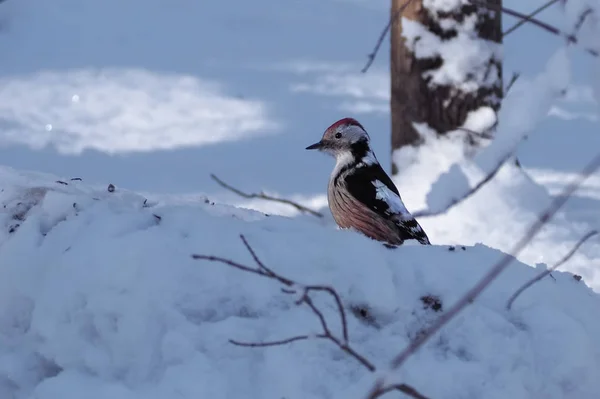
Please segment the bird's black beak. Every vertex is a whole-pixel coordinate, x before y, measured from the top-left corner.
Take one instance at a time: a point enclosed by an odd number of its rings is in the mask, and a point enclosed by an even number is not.
[[[306,146],[306,150],[308,150],[321,149],[323,146],[323,142],[321,141],[318,142],[313,144],[307,147]]]

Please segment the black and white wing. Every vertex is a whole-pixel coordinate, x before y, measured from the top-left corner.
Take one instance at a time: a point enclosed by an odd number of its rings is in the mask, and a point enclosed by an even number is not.
[[[345,177],[345,181],[347,189],[351,195],[370,209],[384,217],[394,221],[398,227],[400,235],[403,240],[414,239],[423,244],[429,245],[430,241],[422,228],[406,208],[403,203],[396,187],[392,181],[382,168],[379,163],[374,163],[355,168],[354,170]]]

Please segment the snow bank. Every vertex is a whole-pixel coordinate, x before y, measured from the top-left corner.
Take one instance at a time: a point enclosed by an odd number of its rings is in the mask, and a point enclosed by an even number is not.
[[[339,291],[346,306],[367,305],[376,322],[369,324],[349,314],[350,344],[380,369],[437,315],[418,299],[425,295],[438,295],[445,307],[455,302],[465,290],[473,285],[503,253],[479,244],[451,251],[445,246],[407,246],[392,251],[354,232],[337,230],[306,219],[290,219],[201,201],[188,205],[150,204],[141,196],[118,188],[112,192],[77,181],[45,175],[19,172],[3,167],[0,172],[2,210],[0,245],[0,397],[4,399],[107,398],[361,398],[375,379],[362,366],[325,341],[311,341],[270,348],[245,348],[232,345],[227,340],[266,341],[320,332],[318,321],[308,309],[293,305],[293,298],[281,292],[277,283],[221,265],[192,259],[191,253],[223,256],[253,266],[252,260],[237,236],[243,233],[265,264],[300,283],[331,284]],[[518,286],[541,270],[515,262],[485,293],[399,370],[399,378],[433,398],[597,398],[600,393],[600,348],[595,344],[600,333],[600,298],[582,281],[576,281],[570,273],[556,272],[524,293],[507,312],[506,301]],[[313,297],[336,333],[340,327],[333,303],[326,297]]]
[[[518,239],[550,203],[552,197],[545,188],[532,179],[527,171],[517,167],[510,161],[498,171],[494,178],[473,195],[439,216],[418,218],[420,223],[434,244],[472,245],[480,242],[503,251],[510,251]],[[395,152],[394,161],[401,172],[393,178],[408,209],[413,212],[428,208],[432,203],[435,210],[446,205],[446,198],[458,197],[486,176],[476,164],[464,161],[462,137],[454,135],[439,139],[423,130],[426,142],[417,149],[407,148]],[[582,212],[588,209],[586,218],[576,217],[568,210],[561,211],[546,225],[542,231],[517,258],[529,264],[542,263],[552,265],[564,256],[580,238],[598,225],[597,207],[586,205],[590,208],[578,208]],[[596,291],[600,291],[600,241],[596,238],[587,242],[561,269],[581,275]],[[576,176],[571,174],[563,177],[570,182]],[[433,192],[444,194],[436,198]]]

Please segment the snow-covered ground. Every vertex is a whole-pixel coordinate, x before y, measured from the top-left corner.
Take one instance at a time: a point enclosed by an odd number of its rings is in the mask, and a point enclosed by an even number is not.
[[[485,188],[444,215],[419,219],[435,247],[409,246],[391,251],[355,233],[335,230],[327,208],[325,190],[332,159],[305,151],[335,119],[353,115],[369,130],[378,159],[390,170],[388,41],[366,75],[359,72],[388,17],[388,0],[274,0],[238,1],[8,0],[0,4],[0,199],[4,207],[0,237],[0,399],[109,398],[320,398],[363,397],[375,377],[328,342],[312,341],[274,348],[239,348],[226,340],[264,341],[320,332],[314,315],[280,292],[277,283],[219,265],[190,259],[192,253],[223,255],[253,265],[238,236],[243,232],[267,265],[303,283],[330,284],[341,292],[345,305],[370,305],[376,327],[349,315],[351,344],[380,369],[437,315],[421,306],[421,295],[439,295],[446,307],[458,299],[504,252],[509,251],[539,213],[600,149],[598,59],[533,26],[525,26],[505,38],[503,51],[505,80],[515,70],[522,74],[507,98],[496,144],[472,162],[463,161],[461,146],[453,139],[430,141],[417,151],[407,148],[393,155],[401,168],[395,180],[409,210],[416,211],[440,204],[464,182],[476,183],[492,162],[526,133],[516,152],[523,169],[506,165]],[[598,320],[600,283],[600,240],[592,237],[562,268],[583,277],[557,271],[524,293],[509,312],[505,300],[528,278],[560,259],[590,230],[600,228],[600,173],[594,174],[520,255],[511,267],[485,293],[401,369],[397,377],[433,398],[599,398],[600,324]],[[290,206],[236,196],[210,180],[211,172],[241,190],[284,196],[325,213],[323,220],[300,214]],[[540,16],[568,30],[585,5],[599,6],[596,0],[570,1],[566,20],[556,5]],[[504,0],[504,5],[527,13],[544,2]],[[587,45],[598,46],[596,19],[582,29]],[[318,296],[318,302],[339,332],[334,306]],[[506,28],[517,21],[504,17]],[[222,203],[260,210],[239,209]]]
[[[294,306],[295,297],[280,292],[281,284],[221,264],[192,259],[191,254],[222,256],[255,268],[254,262],[238,237],[243,234],[265,265],[302,285],[325,284],[336,287],[346,307],[366,307],[372,318],[368,322],[348,313],[350,345],[382,371],[390,359],[438,315],[419,299],[424,296],[438,296],[444,310],[473,285],[503,253],[480,244],[450,251],[447,246],[405,246],[392,251],[367,238],[348,231],[337,231],[310,218],[289,219],[202,201],[185,205],[144,205],[145,197],[117,188],[110,193],[105,186],[95,186],[50,176],[0,169],[4,189],[0,196],[4,209],[0,245],[0,398],[66,399],[71,398],[126,399],[141,398],[363,398],[375,379],[373,374],[329,342],[316,340],[269,348],[248,348],[231,345],[228,341],[259,342],[279,340],[298,335],[321,333],[318,318],[305,306]],[[557,271],[521,295],[508,312],[506,301],[519,286],[541,270],[515,262],[488,290],[406,364],[395,377],[432,398],[596,398],[600,388],[600,345],[600,320],[594,316],[600,306],[600,297],[570,273]],[[311,294],[337,337],[343,337],[336,306],[325,294]]]

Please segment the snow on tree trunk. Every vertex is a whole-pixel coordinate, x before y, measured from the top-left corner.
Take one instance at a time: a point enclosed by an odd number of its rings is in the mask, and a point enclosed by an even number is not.
[[[502,94],[501,44],[501,13],[478,7],[465,0],[412,0],[391,26],[391,109],[392,151],[407,145],[419,145],[422,140],[415,123],[425,124],[440,135],[464,126],[470,112],[486,107],[488,111],[498,111]],[[391,16],[395,16],[407,0],[392,0]],[[473,148],[479,144],[478,138],[471,134],[466,134],[468,145]],[[488,0],[494,4],[500,5],[502,0]],[[392,173],[397,174],[397,168],[393,163]]]

